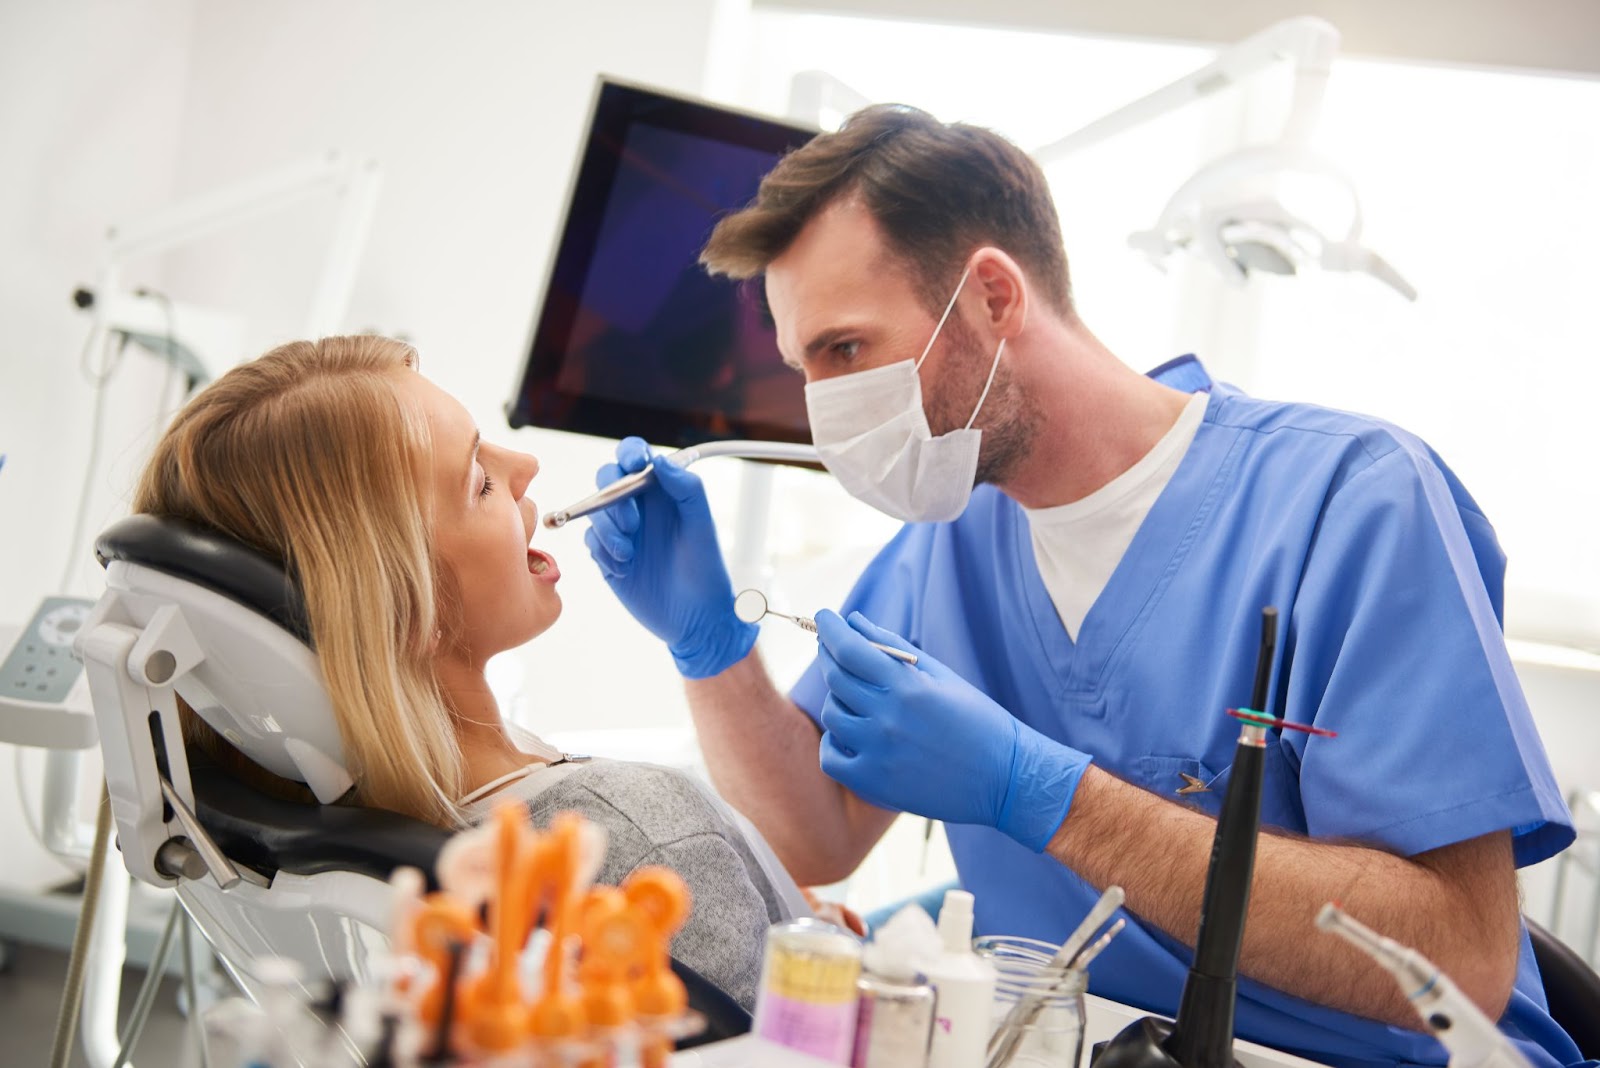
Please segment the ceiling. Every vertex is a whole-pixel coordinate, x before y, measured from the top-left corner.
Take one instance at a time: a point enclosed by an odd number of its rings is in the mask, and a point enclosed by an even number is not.
[[[1335,25],[1342,34],[1341,54],[1431,63],[1531,70],[1555,74],[1600,76],[1600,3],[1595,0],[1304,0],[1290,5],[1282,0],[1114,0],[759,0],[752,0],[756,8],[907,19],[1187,42],[1233,43],[1279,20],[1300,15],[1316,15]]]

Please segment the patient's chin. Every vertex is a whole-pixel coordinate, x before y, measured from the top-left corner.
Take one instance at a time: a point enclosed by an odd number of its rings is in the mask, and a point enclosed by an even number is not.
[[[540,592],[537,614],[529,633],[524,642],[533,640],[547,631],[558,621],[563,609],[563,604],[559,595],[552,586]]]

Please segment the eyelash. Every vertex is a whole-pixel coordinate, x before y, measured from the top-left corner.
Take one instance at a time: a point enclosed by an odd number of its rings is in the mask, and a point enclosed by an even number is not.
[[[480,499],[489,495],[493,489],[494,483],[492,479],[485,473],[483,488],[479,492]]]

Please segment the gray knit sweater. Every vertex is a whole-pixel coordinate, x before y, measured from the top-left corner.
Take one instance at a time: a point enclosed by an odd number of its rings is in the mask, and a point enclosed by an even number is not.
[[[480,814],[509,797],[525,799],[535,823],[543,827],[559,812],[574,811],[607,830],[608,842],[599,882],[615,886],[641,865],[664,865],[682,875],[694,898],[691,916],[671,945],[672,956],[700,973],[748,1009],[754,1009],[766,932],[770,925],[794,918],[792,883],[787,894],[769,878],[745,834],[723,809],[686,775],[662,766],[626,762],[598,761],[591,764],[554,768],[516,782],[472,807]]]

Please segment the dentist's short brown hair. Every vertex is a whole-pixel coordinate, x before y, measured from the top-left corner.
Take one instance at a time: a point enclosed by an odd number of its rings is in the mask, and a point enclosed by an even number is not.
[[[742,280],[759,275],[788,248],[810,220],[841,196],[858,196],[882,229],[891,251],[907,268],[921,298],[933,310],[943,307],[970,253],[988,244],[1003,250],[1021,265],[1043,300],[1065,318],[1074,318],[1069,275],[1058,217],[1041,168],[1026,153],[992,131],[964,124],[945,124],[919,109],[898,105],[875,105],[853,114],[837,132],[823,134],[785,156],[763,180],[753,202],[718,222],[699,260],[710,272]]]

